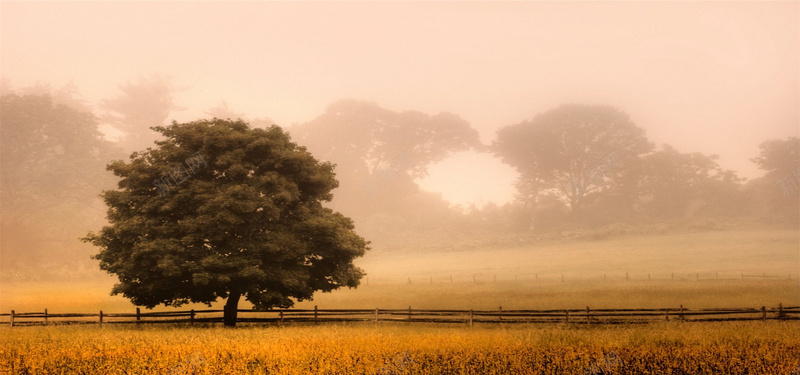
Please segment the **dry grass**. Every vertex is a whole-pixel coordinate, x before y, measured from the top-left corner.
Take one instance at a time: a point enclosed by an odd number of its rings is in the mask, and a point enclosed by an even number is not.
[[[638,326],[608,326],[536,325],[508,326],[492,325],[479,327],[385,324],[374,326],[370,324],[272,327],[246,326],[235,329],[216,327],[194,328],[183,326],[138,327],[84,326],[3,328],[0,346],[0,369],[12,374],[476,374],[790,374],[800,366],[800,326],[795,322],[706,323],[700,324],[675,322]]]

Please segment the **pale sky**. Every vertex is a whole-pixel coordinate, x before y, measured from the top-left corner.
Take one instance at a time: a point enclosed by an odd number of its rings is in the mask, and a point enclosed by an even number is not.
[[[651,2],[637,3],[615,2],[330,2],[276,3],[248,2],[30,3],[1,1],[0,6],[0,72],[16,88],[43,81],[58,87],[72,81],[90,104],[117,94],[117,84],[150,74],[166,74],[185,89],[175,100],[188,109],[172,114],[179,121],[194,120],[222,100],[249,117],[270,117],[291,132],[291,124],[305,122],[322,113],[327,105],[341,98],[369,100],[394,111],[416,110],[432,114],[446,111],[460,115],[479,131],[484,142],[490,143],[499,128],[518,123],[564,103],[608,104],[627,112],[655,144],[669,143],[680,151],[720,155],[720,164],[750,178],[761,175],[750,159],[758,153],[758,144],[765,140],[798,135],[800,118],[800,2]],[[420,184],[425,188],[440,192],[453,203],[506,201],[512,193],[513,172],[490,158],[464,154],[431,168],[431,176]]]

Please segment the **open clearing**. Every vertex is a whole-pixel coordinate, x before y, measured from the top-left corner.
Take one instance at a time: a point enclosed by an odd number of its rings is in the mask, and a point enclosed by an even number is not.
[[[796,230],[771,230],[747,231],[737,230],[663,235],[627,236],[595,241],[543,242],[516,247],[496,248],[478,248],[457,252],[410,251],[402,253],[388,253],[376,244],[375,249],[356,263],[369,273],[359,288],[317,294],[314,300],[295,304],[299,308],[377,308],[466,309],[522,309],[573,308],[658,308],[684,306],[691,308],[720,307],[747,307],[800,305],[800,241]],[[0,290],[0,311],[42,311],[47,307],[51,313],[68,312],[130,312],[135,309],[125,298],[108,295],[114,280],[109,277],[90,282],[78,281],[72,283],[14,282],[3,284]],[[743,273],[747,275],[769,275],[773,278],[740,278]],[[201,308],[205,305],[185,305],[180,309]],[[685,280],[671,279],[672,273]],[[239,307],[249,308],[244,300]],[[157,306],[156,310],[172,310]]]

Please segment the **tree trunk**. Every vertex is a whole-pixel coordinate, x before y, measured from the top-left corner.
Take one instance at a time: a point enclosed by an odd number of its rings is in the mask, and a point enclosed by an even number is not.
[[[237,318],[238,308],[238,303],[241,295],[239,292],[235,292],[231,291],[224,307],[224,315],[223,319],[225,327],[235,327]]]

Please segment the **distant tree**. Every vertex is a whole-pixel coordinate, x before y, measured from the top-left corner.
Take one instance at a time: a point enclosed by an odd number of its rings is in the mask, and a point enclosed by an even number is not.
[[[719,156],[713,155],[708,156],[698,153],[681,153],[668,145],[663,145],[660,150],[644,157],[639,192],[642,209],[645,216],[657,218],[672,218],[692,216],[716,216],[723,215],[734,216],[741,215],[746,207],[743,201],[744,197],[741,191],[741,180],[733,171],[721,169],[717,161]]]
[[[517,185],[518,195],[524,204],[532,208],[536,205],[540,195],[550,193],[554,194],[568,204],[572,218],[580,216],[584,208],[602,195],[617,194],[624,197],[624,205],[631,207],[636,197],[634,172],[638,167],[640,156],[650,151],[653,145],[646,138],[644,130],[635,125],[625,113],[610,106],[569,104],[538,115],[531,120],[503,128],[498,131],[497,138],[491,148],[504,162],[516,168],[520,175]]]
[[[154,75],[149,77],[140,77],[136,83],[127,82],[126,84],[118,86],[121,92],[118,96],[102,101],[102,107],[105,113],[100,117],[104,121],[125,134],[121,141],[122,147],[129,151],[141,150],[153,146],[158,134],[149,128],[164,125],[171,111],[183,109],[174,102],[173,93],[177,90],[168,77],[159,75]]]
[[[330,199],[337,184],[331,164],[319,162],[276,126],[265,129],[252,129],[245,122],[214,119],[155,128],[167,139],[158,142],[157,148],[132,155],[129,164],[118,160],[107,167],[120,178],[119,189],[102,192],[107,206],[109,225],[83,239],[101,248],[97,256],[101,268],[120,277],[111,294],[122,294],[135,304],[151,308],[159,304],[178,306],[191,302],[210,304],[220,298],[226,298],[224,325],[235,326],[239,298],[243,296],[258,310],[293,306],[292,297],[301,301],[312,298],[314,291],[328,292],[343,286],[356,287],[364,273],[351,262],[368,250],[367,242],[355,233],[352,220],[321,205]]]
[[[533,215],[534,219],[538,218],[541,220],[535,221],[536,229],[548,231],[549,230],[558,229],[567,224],[569,217],[569,210],[562,200],[552,193],[547,193],[540,196],[534,208]]]
[[[363,214],[401,210],[409,206],[404,199],[419,193],[414,179],[427,175],[427,165],[443,160],[453,152],[482,148],[477,132],[465,121],[454,114],[444,113],[432,116],[417,111],[395,112],[382,108],[375,103],[352,100],[342,100],[329,106],[324,114],[307,123],[291,127],[290,132],[316,155],[337,165],[337,176],[343,181],[335,203],[339,207],[346,207]]]
[[[796,137],[789,137],[784,140],[779,139],[766,141],[760,144],[760,152],[758,156],[750,159],[755,163],[763,170],[768,173],[775,173],[779,176],[790,173],[795,169],[800,167],[800,138]]]
[[[82,99],[77,86],[72,81],[59,88],[54,88],[51,84],[39,82],[31,86],[23,87],[8,93],[13,93],[22,96],[48,96],[55,106],[65,106],[73,109],[79,112],[92,113],[92,108],[86,101]],[[10,83],[6,83],[9,85],[6,89],[10,88]]]
[[[329,106],[324,114],[305,124],[293,127],[292,131],[301,139],[308,140],[320,154],[327,157],[346,156],[352,155],[362,162],[357,166],[366,168],[368,172],[374,172],[383,165],[393,162],[398,155],[407,154],[409,157],[401,167],[413,177],[421,177],[425,175],[427,165],[442,160],[452,152],[481,147],[477,132],[465,121],[450,113],[443,113],[433,116],[414,111],[398,113],[382,108],[371,102],[351,100],[342,100]]]
[[[88,255],[76,239],[87,225],[98,224],[102,221],[100,206],[95,191],[113,186],[113,180],[102,171],[103,166],[111,160],[121,157],[122,153],[106,140],[98,130],[97,120],[91,113],[79,111],[65,104],[56,105],[48,93],[40,95],[23,95],[11,94],[0,97],[0,190],[2,197],[0,208],[0,247],[2,251],[2,274],[7,275],[10,268],[52,276],[68,269],[75,270],[85,263]]]
[[[795,226],[800,220],[800,138],[794,137],[765,141],[760,146],[760,154],[751,160],[766,172],[763,176],[747,183],[745,189],[752,198],[752,210],[755,214],[773,221]]]

